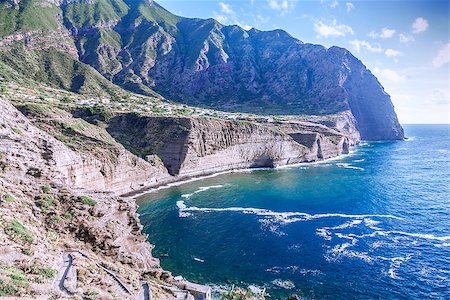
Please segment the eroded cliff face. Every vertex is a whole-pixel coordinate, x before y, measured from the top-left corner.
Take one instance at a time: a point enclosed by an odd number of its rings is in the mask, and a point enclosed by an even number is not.
[[[20,110],[38,127],[54,137],[48,140],[44,139],[41,146],[45,151],[46,164],[51,166],[60,173],[60,181],[71,186],[88,189],[94,191],[108,191],[118,195],[146,188],[155,185],[158,181],[170,176],[161,164],[151,164],[127,151],[121,144],[116,142],[103,128],[88,123],[81,119],[74,118],[71,114],[55,107],[31,105],[19,106]],[[37,139],[41,132],[36,134]],[[41,172],[39,169],[34,172]]]
[[[261,167],[273,167],[304,162],[320,160],[348,153],[349,147],[359,141],[359,135],[347,134],[320,124],[304,122],[261,125],[249,122],[233,121],[205,118],[171,118],[138,116],[134,114],[119,114],[108,123],[107,131],[115,138],[123,143],[128,149],[152,160],[161,160],[172,176],[182,177],[205,175],[228,170]],[[355,131],[352,123],[345,123],[352,128],[349,132]]]

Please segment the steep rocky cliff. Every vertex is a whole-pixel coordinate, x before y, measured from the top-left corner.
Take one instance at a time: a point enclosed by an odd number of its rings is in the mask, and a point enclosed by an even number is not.
[[[24,45],[27,51],[49,51],[50,47],[69,53],[70,59],[78,60],[92,67],[107,79],[129,90],[156,96],[154,90],[167,98],[194,105],[233,111],[248,111],[266,114],[330,114],[350,110],[357,121],[357,127],[363,139],[403,139],[403,130],[399,124],[389,96],[369,70],[347,50],[336,47],[326,48],[319,45],[305,44],[281,30],[266,32],[254,29],[247,31],[237,26],[225,26],[212,19],[207,20],[183,18],[170,13],[153,1],[115,0],[93,1],[3,1],[0,17],[8,23],[0,32],[0,48],[6,57],[10,57],[10,51],[20,51]],[[50,76],[48,81],[60,86],[63,80]],[[64,88],[79,89],[80,81]],[[60,39],[57,44],[54,37],[59,34]],[[13,63],[13,67],[20,71],[20,67]],[[81,80],[82,86],[90,80]]]
[[[171,175],[181,177],[205,175],[228,170],[259,167],[272,167],[324,159],[337,156],[343,153],[348,153],[349,147],[360,140],[328,127],[309,123],[289,123],[264,125],[247,122],[200,118],[174,118],[144,117],[133,114],[121,114],[111,119],[107,128],[109,133],[133,152],[139,152],[142,156],[160,159]]]

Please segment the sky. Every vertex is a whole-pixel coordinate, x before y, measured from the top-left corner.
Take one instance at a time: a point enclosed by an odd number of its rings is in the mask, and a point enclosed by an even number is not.
[[[348,49],[368,67],[384,87],[386,92],[390,94],[400,122],[404,124],[450,123],[450,0],[360,0],[352,1],[324,0],[311,1],[297,0],[157,0],[158,3],[175,14],[186,17],[213,18],[226,25],[236,24],[246,29],[256,28],[262,30],[282,29],[305,43],[321,44],[327,47],[338,46]]]

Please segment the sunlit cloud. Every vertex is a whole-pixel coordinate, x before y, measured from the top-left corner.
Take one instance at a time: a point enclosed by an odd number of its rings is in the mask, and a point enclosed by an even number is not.
[[[346,5],[347,12],[349,12],[353,10],[354,8],[355,10],[355,5],[353,3],[349,2],[347,2]]]
[[[388,49],[385,51],[385,55],[389,57],[394,57],[401,56],[403,53],[399,51],[392,49]]]
[[[230,5],[223,2],[219,2],[219,4],[218,4],[222,12],[226,14],[234,14],[234,12]]]
[[[344,24],[338,24],[335,18],[331,23],[327,24],[321,21],[318,21],[314,23],[314,30],[317,34],[317,38],[326,37],[324,38],[331,37],[342,37],[348,35],[353,35],[354,33],[353,29],[349,26]]]
[[[339,6],[339,2],[337,0],[333,0],[330,4],[331,9],[332,8],[335,8]]]
[[[426,31],[429,26],[429,24],[427,20],[421,17],[418,17],[414,22],[411,27],[412,27],[413,31],[413,33],[421,33]]]
[[[443,45],[436,56],[435,57],[432,62],[434,67],[437,68],[449,63],[450,61],[450,43],[446,43],[448,44]]]
[[[378,38],[386,39],[394,36],[396,32],[396,30],[387,27],[383,27],[380,32],[376,32],[372,30],[372,31],[367,35],[373,39]]]
[[[375,67],[373,70],[374,75],[383,81],[402,82],[404,82],[406,80],[405,76],[403,76],[399,74],[394,70],[387,68],[381,68]]]
[[[414,42],[415,40],[415,39],[411,34],[407,34],[401,33],[399,35],[399,41],[404,44],[408,44]]]
[[[383,50],[380,44],[376,43],[370,44],[372,43],[362,40],[358,40],[356,39],[349,42],[353,49],[358,53],[363,49],[364,49],[370,52],[382,52]]]
[[[269,8],[270,8],[283,14],[284,14],[292,10],[295,6],[295,0],[269,0],[267,1]]]

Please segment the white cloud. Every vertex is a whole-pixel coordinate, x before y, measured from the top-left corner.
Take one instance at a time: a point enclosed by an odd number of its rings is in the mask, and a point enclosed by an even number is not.
[[[403,76],[399,74],[394,70],[386,68],[385,69],[376,67],[373,70],[373,72],[379,79],[388,81],[399,82],[404,82],[406,78]]]
[[[403,53],[399,51],[392,49],[388,49],[385,51],[385,55],[389,57],[392,57],[401,56]]]
[[[396,30],[388,28],[389,27],[383,27],[379,33],[372,30],[372,31],[367,35],[373,39],[377,38],[381,38],[385,39],[390,38],[394,36],[396,32]]]
[[[213,12],[214,18],[219,22],[223,24],[227,23],[228,21],[228,17],[224,15],[220,15]]]
[[[434,89],[429,97],[428,103],[438,104],[439,105],[444,104],[449,105],[450,103],[450,96],[449,92],[442,89]]]
[[[331,9],[332,8],[335,8],[339,6],[339,2],[337,0],[333,0],[330,4]]]
[[[235,24],[241,27],[246,30],[249,30],[253,27],[240,21],[235,12],[232,8],[232,6],[223,2],[219,2],[218,4],[222,13],[221,14],[217,14],[217,13],[213,11],[214,18],[218,21],[223,24]]]
[[[355,7],[353,3],[349,2],[346,3],[347,12],[349,12],[354,9],[355,9]]]
[[[408,44],[415,41],[415,39],[412,35],[408,34],[406,34],[400,33],[399,35],[399,39],[401,43],[406,44]]]
[[[267,0],[268,4],[271,9],[281,12],[283,14],[287,13],[295,7],[295,1],[293,0]]]
[[[413,33],[421,33],[426,31],[429,26],[429,24],[427,20],[421,17],[418,17],[414,22],[411,27],[413,28]]]
[[[231,6],[232,5],[227,4],[223,2],[219,2],[219,4],[218,4],[222,12],[226,14],[234,14],[234,12]]]
[[[333,20],[331,23],[327,24],[321,21],[314,23],[314,30],[317,34],[317,38],[324,37],[326,38],[330,36],[333,37],[345,36],[349,34],[353,35],[354,33],[353,29],[349,26],[344,24],[338,24],[336,20]]]
[[[382,52],[383,50],[380,44],[376,43],[372,44],[368,42],[363,40],[358,40],[356,39],[349,42],[352,46],[355,51],[359,53],[362,49],[365,49],[371,52]]]
[[[436,56],[433,60],[433,66],[436,68],[440,67],[450,62],[450,43],[446,43],[448,44],[443,45]]]

